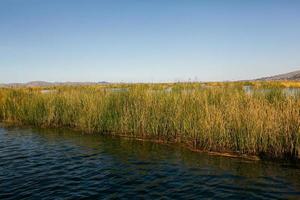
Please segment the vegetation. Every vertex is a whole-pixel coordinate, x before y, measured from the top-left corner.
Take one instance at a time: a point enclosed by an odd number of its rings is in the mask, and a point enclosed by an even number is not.
[[[246,83],[213,83],[209,84],[197,83],[151,84],[127,84],[80,86],[61,86],[51,87],[44,93],[45,88],[0,88],[0,120],[4,122],[42,127],[68,127],[90,133],[106,133],[144,139],[150,139],[183,144],[194,149],[218,152],[231,152],[241,154],[264,156],[272,158],[295,159],[300,159],[300,95],[288,95],[279,88],[288,83],[275,83],[250,82]],[[244,91],[243,85],[250,85],[254,88],[252,92],[248,93]],[[260,87],[270,88],[274,88],[261,92]]]

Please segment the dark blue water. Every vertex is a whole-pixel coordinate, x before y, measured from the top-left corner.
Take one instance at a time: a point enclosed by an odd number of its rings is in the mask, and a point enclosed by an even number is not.
[[[5,128],[0,128],[0,199],[130,199],[197,199],[201,198],[228,199],[300,199],[300,170],[298,166],[267,162],[250,162],[244,160],[213,156],[197,153],[178,147],[97,135],[88,135],[62,130],[48,130]]]

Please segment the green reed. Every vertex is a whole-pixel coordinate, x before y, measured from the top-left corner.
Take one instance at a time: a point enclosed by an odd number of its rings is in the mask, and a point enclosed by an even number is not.
[[[265,92],[254,92],[250,94],[245,93],[240,85],[228,85],[208,87],[202,84],[192,83],[187,84],[178,83],[176,84],[128,84],[108,86],[62,87],[50,88],[50,93],[41,93],[41,89],[18,88],[12,89],[0,89],[0,120],[4,122],[42,127],[67,127],[89,133],[107,133],[117,135],[123,135],[138,138],[180,143],[196,149],[221,152],[231,152],[243,154],[292,159],[299,158],[300,150],[300,96],[285,95],[280,89],[272,89]]]

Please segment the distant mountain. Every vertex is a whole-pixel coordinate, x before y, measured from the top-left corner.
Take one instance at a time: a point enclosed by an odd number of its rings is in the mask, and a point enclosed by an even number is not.
[[[17,83],[1,84],[0,82],[0,87],[42,87],[55,86],[59,86],[70,85],[68,86],[77,85],[77,86],[84,85],[92,85],[111,84],[108,82],[103,81],[99,82],[55,82],[35,81],[30,81],[32,82],[22,83]],[[258,79],[254,79],[257,81],[278,81],[282,80],[295,81],[300,81],[300,70],[292,72],[283,74],[267,77],[260,78]]]
[[[288,73],[278,75],[267,77],[261,78],[256,80],[264,81],[268,81],[285,80],[296,81],[300,81],[300,70],[296,71]]]
[[[90,85],[105,84],[109,84],[109,82],[102,81],[100,82],[54,82],[36,81],[31,81],[33,82],[21,83],[14,83],[4,84],[0,84],[0,87],[44,87],[53,86],[74,85],[79,85],[77,86],[84,85]]]
[[[30,82],[23,84],[30,87],[41,86],[49,86],[55,84],[53,83],[42,81],[33,81],[31,82]]]

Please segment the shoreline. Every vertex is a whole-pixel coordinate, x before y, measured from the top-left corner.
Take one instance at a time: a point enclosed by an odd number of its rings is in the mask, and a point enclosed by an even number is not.
[[[145,142],[149,142],[153,143],[166,145],[171,146],[178,145],[182,148],[186,149],[192,152],[200,153],[204,153],[210,156],[214,156],[225,157],[236,159],[240,159],[253,162],[266,161],[277,162],[277,161],[281,162],[285,162],[300,163],[300,159],[294,159],[272,158],[267,156],[265,157],[260,157],[259,155],[255,155],[241,154],[237,152],[233,152],[223,151],[225,152],[217,151],[212,151],[195,148],[190,145],[178,142],[160,140],[158,139],[142,138],[130,136],[122,134],[110,133],[88,133],[78,129],[74,129],[69,127],[42,127],[30,125],[20,124],[22,123],[5,122],[1,121],[3,122],[0,122],[0,127],[7,128],[26,128],[35,129],[54,130],[58,129],[71,131],[73,132],[80,133],[84,135],[91,134],[99,134],[104,136],[120,138],[121,139],[131,140]]]

